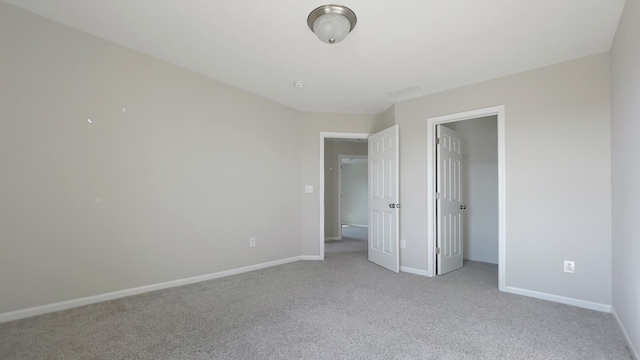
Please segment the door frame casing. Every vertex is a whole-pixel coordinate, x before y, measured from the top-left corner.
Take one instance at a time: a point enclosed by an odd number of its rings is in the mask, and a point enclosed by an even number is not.
[[[333,132],[320,132],[320,158],[319,195],[320,217],[319,241],[320,247],[320,260],[324,260],[325,256],[324,244],[325,240],[325,233],[324,229],[325,225],[325,205],[324,201],[325,193],[325,183],[324,179],[325,173],[324,169],[325,165],[325,158],[324,154],[325,148],[325,139],[366,139],[372,134],[370,133]]]
[[[430,173],[427,178],[427,276],[432,277],[436,275],[436,220],[436,203],[435,199],[436,185],[436,125],[444,124],[458,121],[469,120],[491,116],[497,116],[498,158],[498,286],[500,291],[506,291],[506,220],[505,161],[505,105],[499,105],[490,107],[445,115],[427,118],[427,169]]]

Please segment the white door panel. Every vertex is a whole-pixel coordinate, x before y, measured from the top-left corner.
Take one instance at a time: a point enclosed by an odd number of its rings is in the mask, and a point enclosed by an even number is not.
[[[440,251],[437,255],[437,274],[443,274],[461,268],[463,264],[463,238],[464,234],[462,217],[464,207],[462,189],[462,145],[459,133],[442,125],[437,125],[437,132],[438,142],[437,147],[437,173],[436,190],[439,195],[437,201],[437,245]]]
[[[398,125],[394,126],[368,137],[369,151],[368,155],[369,163],[369,247],[368,256],[369,260],[394,272],[399,272],[399,256],[398,241],[399,237],[398,218]]]

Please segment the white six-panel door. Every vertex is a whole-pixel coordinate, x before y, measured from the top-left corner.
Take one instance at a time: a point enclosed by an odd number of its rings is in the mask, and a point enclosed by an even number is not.
[[[437,274],[443,274],[461,268],[463,264],[463,212],[464,206],[463,202],[462,181],[462,145],[459,133],[442,125],[437,125],[437,132],[438,142],[436,148],[437,167],[436,190],[438,194],[436,198],[437,224],[437,245],[439,249],[437,253]]]
[[[398,125],[391,127],[368,137],[369,179],[369,240],[368,259],[377,264],[397,273],[399,272],[399,254],[398,243],[399,235],[398,220],[399,216],[398,191],[399,187],[398,176]]]

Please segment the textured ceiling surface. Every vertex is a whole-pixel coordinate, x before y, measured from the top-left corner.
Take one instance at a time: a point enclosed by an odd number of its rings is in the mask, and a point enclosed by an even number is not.
[[[344,41],[333,45],[323,43],[307,28],[306,19],[311,10],[326,3],[316,1],[286,0],[107,0],[2,0],[8,3],[86,32],[302,111],[375,114],[384,111],[395,102],[607,51],[611,45],[625,0],[412,0],[392,1],[370,0],[347,0],[339,3],[351,8],[358,17],[357,26]],[[302,80],[306,85],[301,89],[293,86],[293,80]],[[413,86],[392,96],[387,93]]]

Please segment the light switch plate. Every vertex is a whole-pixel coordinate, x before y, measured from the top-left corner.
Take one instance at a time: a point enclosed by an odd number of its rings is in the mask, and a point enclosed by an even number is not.
[[[575,262],[570,260],[564,260],[564,272],[571,273],[575,273]]]

